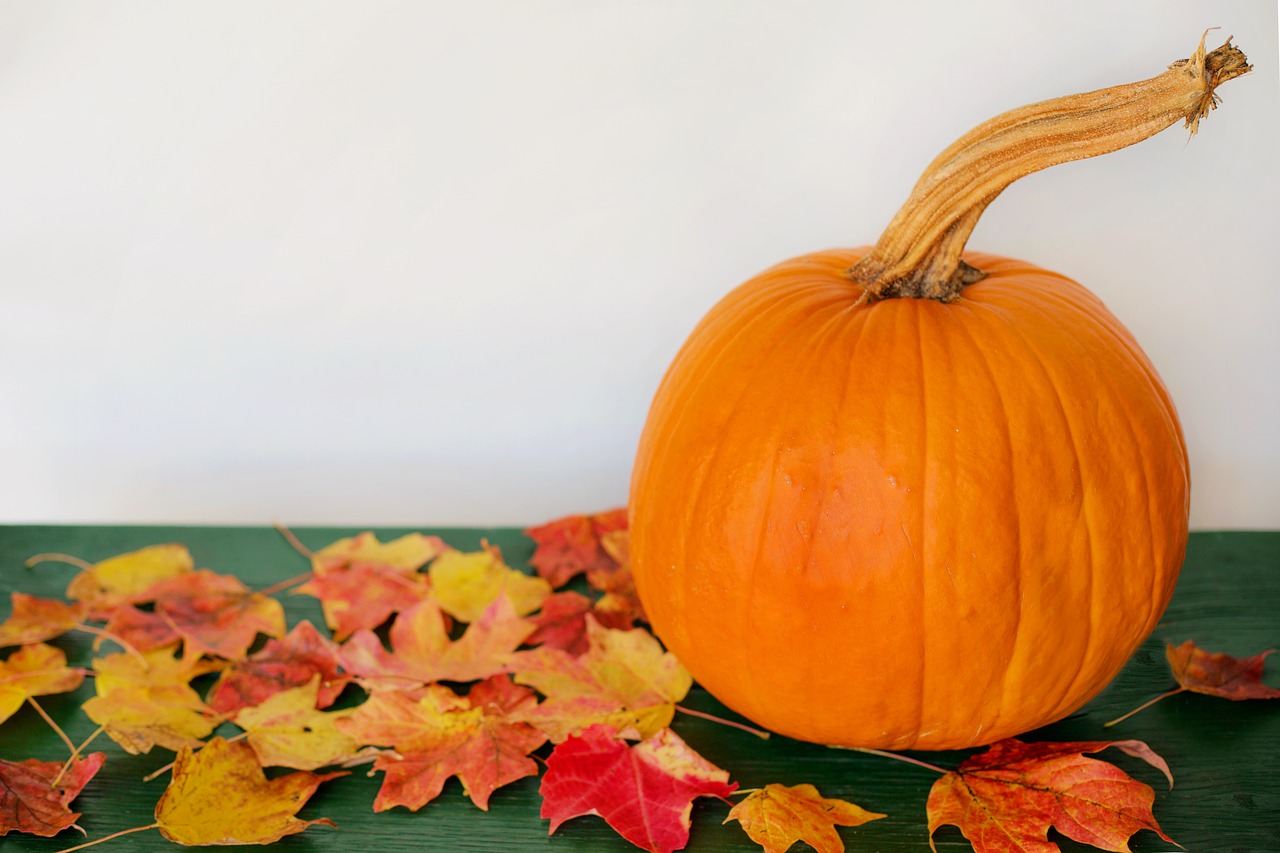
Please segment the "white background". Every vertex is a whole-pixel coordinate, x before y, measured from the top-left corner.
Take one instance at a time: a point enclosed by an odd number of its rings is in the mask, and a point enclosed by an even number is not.
[[[661,372],[699,316],[730,287],[780,259],[816,249],[873,242],[931,157],[978,121],[1027,102],[1152,76],[1191,51],[1206,26],[1213,46],[1233,33],[1257,71],[1223,87],[1224,102],[1192,141],[1177,127],[1133,149],[1025,178],[989,210],[969,245],[1063,271],[1097,292],[1141,340],[1179,404],[1193,464],[1193,527],[1280,527],[1280,115],[1276,7],[1272,0],[1031,3],[1021,0],[928,3],[491,0],[464,2],[30,2],[0,2],[0,522],[95,521],[395,524],[523,524],[624,503],[633,447]]]

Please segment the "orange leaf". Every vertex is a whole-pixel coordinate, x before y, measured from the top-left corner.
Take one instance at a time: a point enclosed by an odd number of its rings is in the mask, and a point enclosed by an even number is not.
[[[98,752],[76,760],[64,771],[63,762],[46,762],[30,759],[18,763],[0,759],[0,837],[14,831],[50,838],[68,827],[79,829],[75,822],[81,814],[70,812],[69,805],[98,771],[105,759],[105,754]]]
[[[1275,650],[1269,650],[1247,658],[1236,658],[1225,654],[1205,652],[1189,640],[1178,646],[1167,643],[1166,656],[1175,678],[1182,687],[1189,691],[1235,700],[1280,698],[1280,689],[1273,688],[1261,682],[1265,658]]]
[[[1170,841],[1151,815],[1154,791],[1113,765],[1083,755],[1113,747],[1149,763],[1173,780],[1164,761],[1142,741],[1043,743],[1030,744],[1008,738],[991,746],[988,751],[972,757],[934,783],[927,804],[931,849],[933,833],[942,825],[955,824],[973,845],[976,853],[1060,853],[1058,845],[1046,839],[1050,825],[1072,840],[1117,853],[1127,853],[1129,837],[1145,828]]]
[[[324,781],[346,774],[341,772],[322,775],[301,771],[267,780],[249,744],[215,738],[197,752],[188,747],[183,748],[176,759],[172,780],[157,804],[155,814],[159,829],[166,839],[187,846],[250,844],[269,844],[318,824],[334,826],[330,819],[300,820],[295,815]]]
[[[94,617],[107,618],[111,610],[120,605],[145,600],[138,597],[155,583],[192,571],[194,564],[190,553],[185,546],[178,544],[164,544],[145,548],[103,560],[75,576],[68,585],[66,592],[69,598],[83,603],[94,612]]]
[[[725,798],[738,787],[729,781],[728,774],[692,750],[671,729],[664,729],[648,739],[632,746],[617,738],[611,728],[597,724],[558,746],[547,759],[547,770],[539,787],[544,799],[540,816],[551,819],[550,834],[566,820],[583,815],[599,815],[626,839],[645,850],[662,853],[683,849],[688,841],[693,799],[702,796]]]
[[[597,568],[608,569],[617,564],[601,545],[601,536],[627,526],[626,508],[619,508],[594,515],[574,515],[565,517],[525,530],[525,534],[534,539],[536,547],[530,562],[540,576],[548,580],[554,589],[562,586],[576,575]]]
[[[451,643],[446,628],[446,618],[434,601],[425,600],[398,615],[390,630],[390,640],[393,652],[388,652],[374,633],[367,630],[359,631],[339,649],[340,661],[345,669],[358,677],[366,688],[373,690],[401,690],[432,681],[472,681],[502,672],[511,654],[534,629],[533,624],[517,616],[508,598],[501,596],[491,604],[480,619],[470,625],[461,638]]]
[[[589,647],[586,616],[592,611],[592,601],[579,593],[571,591],[556,592],[545,599],[540,612],[529,619],[538,627],[525,641],[530,645],[542,645],[560,649],[574,656],[582,655]]]
[[[78,669],[68,668],[66,656],[59,648],[40,643],[23,646],[0,663],[0,722],[5,721],[20,708],[29,696],[52,695],[75,690],[83,681],[83,672]]]
[[[282,606],[275,599],[253,592],[237,578],[203,569],[154,584],[144,595],[155,601],[155,610],[184,640],[187,657],[207,653],[230,659],[242,658],[260,633],[277,638],[285,633],[285,619]]]
[[[379,812],[400,805],[415,811],[438,796],[449,777],[456,776],[475,805],[485,811],[493,791],[519,779],[538,774],[538,765],[527,755],[545,742],[546,737],[529,725],[509,721],[509,712],[537,703],[533,691],[515,685],[505,676],[496,676],[476,684],[465,699],[442,694],[443,687],[417,698],[401,691],[376,694],[338,727],[362,743],[393,746],[396,754],[379,757],[373,768],[386,774],[373,808]]]
[[[802,840],[819,853],[843,853],[845,847],[834,826],[856,826],[886,816],[868,811],[844,800],[823,798],[813,785],[803,784],[791,787],[774,783],[751,793],[731,809],[724,823],[737,819],[752,840],[761,845],[767,853],[783,853]]]
[[[44,599],[14,591],[11,595],[12,610],[9,617],[0,626],[0,647],[37,643],[57,637],[73,629],[84,617],[84,607],[77,604],[71,605],[52,599]]]
[[[310,580],[293,591],[297,594],[309,594],[320,600],[326,624],[333,632],[336,640],[341,642],[359,630],[376,628],[394,614],[409,608],[427,597],[430,588],[426,576],[415,572],[407,573],[400,568],[369,564],[359,564],[338,570],[331,570],[323,574],[318,573]]]
[[[351,676],[340,673],[336,646],[316,630],[308,620],[301,621],[281,640],[270,640],[258,651],[243,661],[234,663],[222,673],[217,683],[210,689],[207,701],[212,708],[222,713],[233,713],[241,708],[256,706],[281,690],[302,686],[318,675],[321,679],[316,708],[330,707],[351,680]]]
[[[381,543],[373,532],[365,531],[354,537],[339,539],[317,552],[313,557],[313,569],[319,577],[363,565],[380,567],[393,570],[405,575],[411,575],[444,550],[446,546],[439,537],[412,533],[386,543]]]

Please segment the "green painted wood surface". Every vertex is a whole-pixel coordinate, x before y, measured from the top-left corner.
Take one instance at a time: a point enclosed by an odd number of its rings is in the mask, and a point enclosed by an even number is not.
[[[1116,681],[1080,713],[1026,737],[1038,740],[1144,739],[1168,760],[1178,784],[1169,792],[1155,771],[1118,753],[1103,755],[1156,788],[1155,815],[1167,832],[1188,850],[1209,853],[1277,853],[1280,849],[1280,702],[1233,702],[1189,694],[1178,694],[1109,731],[1101,723],[1174,686],[1163,658],[1163,642],[1192,639],[1211,650],[1243,655],[1280,645],[1280,532],[1193,533],[1182,577],[1166,617]],[[279,843],[294,850],[447,851],[625,851],[634,849],[594,816],[572,820],[551,838],[539,815],[538,781],[527,779],[495,792],[488,814],[474,808],[453,779],[439,799],[414,814],[401,808],[376,815],[370,808],[380,780],[358,772],[324,786],[300,816],[333,818],[341,829],[314,828]],[[924,805],[934,774],[899,762],[777,738],[766,742],[739,731],[679,714],[675,726],[683,738],[747,789],[772,782],[816,784],[825,795],[849,799],[889,818],[840,832],[850,851],[927,851]],[[40,552],[64,552],[94,561],[147,545],[173,541],[189,545],[199,566],[237,575],[258,588],[303,572],[307,566],[276,532],[267,528],[185,527],[0,526],[0,618],[9,614],[8,593],[15,590],[51,597],[60,596],[74,568],[52,564],[24,569],[25,558]],[[107,763],[75,803],[89,839],[152,822],[154,805],[166,781],[141,782],[142,777],[172,759],[169,752],[130,757],[104,737],[93,746],[108,753]],[[67,749],[32,710],[25,708],[0,727],[0,758],[64,760]],[[690,851],[758,850],[735,824],[721,825],[727,806],[706,798],[696,802]],[[513,529],[433,529],[455,547],[474,550],[484,538],[501,546],[511,565],[524,566],[532,544]],[[77,742],[95,728],[77,706],[93,693],[89,682],[74,693],[40,700]],[[56,851],[84,840],[71,830],[51,840],[13,834],[0,839],[4,850]],[[175,849],[154,831],[114,840],[96,849],[107,851]],[[284,595],[289,624],[304,618],[323,624],[314,598]],[[92,638],[76,633],[55,641],[75,663],[89,663]],[[359,530],[330,528],[297,530],[303,541],[315,548]],[[733,716],[697,687],[684,704],[700,711]],[[945,827],[935,838],[940,851],[971,850],[955,829]],[[1149,832],[1134,837],[1134,852],[1174,850]],[[952,768],[968,753],[932,753],[923,758]],[[1058,838],[1064,851],[1093,850]],[[1279,661],[1266,678],[1280,686]],[[383,528],[384,538],[410,531]]]

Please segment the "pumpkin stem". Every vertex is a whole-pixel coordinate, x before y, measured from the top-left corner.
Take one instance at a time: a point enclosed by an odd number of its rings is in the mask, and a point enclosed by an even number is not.
[[[981,279],[986,274],[965,263],[960,255],[982,212],[1012,181],[1051,166],[1104,154],[1135,144],[1182,120],[1194,136],[1200,120],[1220,102],[1215,87],[1252,69],[1243,53],[1228,40],[1220,47],[1207,53],[1204,46],[1206,31],[1192,57],[1172,63],[1165,72],[1148,80],[1045,101],[1006,112],[972,129],[932,161],[871,252],[847,272],[850,278],[863,286],[866,301],[900,297],[932,298],[945,302],[957,300],[964,286]]]

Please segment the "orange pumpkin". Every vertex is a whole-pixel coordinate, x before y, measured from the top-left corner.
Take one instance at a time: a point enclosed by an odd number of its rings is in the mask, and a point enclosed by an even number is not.
[[[639,446],[630,498],[632,559],[637,588],[655,632],[712,695],[760,725],[795,738],[851,747],[939,749],[978,746],[1061,719],[1099,692],[1152,630],[1172,594],[1186,545],[1189,488],[1187,455],[1174,405],[1153,366],[1121,323],[1085,287],[1029,263],[961,251],[981,209],[1010,181],[1037,168],[1131,144],[1182,117],[1193,125],[1213,105],[1212,87],[1249,68],[1231,43],[1206,55],[1202,43],[1196,54],[1153,80],[1027,107],[985,123],[936,159],[876,248],[819,252],[782,263],[736,289],[709,311],[678,354],[657,391]]]

